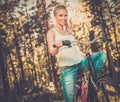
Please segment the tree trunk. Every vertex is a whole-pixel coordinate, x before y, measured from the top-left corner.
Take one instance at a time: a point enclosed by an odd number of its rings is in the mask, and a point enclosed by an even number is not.
[[[22,90],[21,85],[18,80],[15,69],[13,63],[12,59],[10,54],[9,53],[10,63],[12,68],[12,72],[14,77],[14,82],[13,80],[14,87],[17,91],[18,95],[21,95],[22,94]]]
[[[23,67],[23,65],[20,52],[20,48],[18,42],[17,36],[15,32],[13,30],[14,34],[13,32],[14,36],[14,41],[16,49],[16,52],[18,57],[19,65],[21,69],[21,76],[23,83],[25,81],[25,77]]]
[[[106,49],[108,62],[109,71],[111,76],[114,77],[114,71],[115,73],[114,69],[114,65],[112,60],[111,51],[109,47],[110,47],[108,43],[106,43]],[[104,36],[107,38],[110,36],[107,31],[106,24],[103,18],[103,17],[102,13],[101,16],[102,22],[101,20],[102,29]],[[102,8],[100,9],[102,10]],[[102,12],[103,11],[101,11],[101,12]]]
[[[49,80],[52,81],[52,75],[51,72],[52,74],[51,70],[52,72],[51,68],[52,70],[51,65],[50,61],[51,63],[51,58],[48,50],[47,39],[47,37],[45,33],[44,35],[43,35],[46,43],[44,43],[44,47],[46,52],[45,53],[46,61],[46,65],[47,71],[49,75]],[[42,9],[41,9],[44,13],[44,17],[45,15],[44,19],[43,23],[44,21],[44,26],[46,30],[45,29],[46,33],[45,31],[46,34],[49,28],[48,26],[47,15],[46,8],[46,4],[45,0],[37,0],[37,4],[42,3],[42,6],[40,8],[42,7]],[[40,10],[38,10],[38,16],[39,18],[41,14],[40,12],[39,14]],[[42,23],[39,21],[38,21],[38,22]],[[38,9],[39,9],[39,8],[38,7]],[[53,66],[52,65],[52,67],[53,67]]]
[[[0,67],[2,78],[2,80],[4,91],[5,96],[9,96],[10,86],[9,88],[9,83],[7,77],[7,70],[5,66],[4,59],[4,49],[2,44],[0,44]]]
[[[57,71],[55,67],[56,60],[55,57],[53,57],[51,56],[52,69],[53,74],[54,82],[56,89],[58,87],[57,82]]]

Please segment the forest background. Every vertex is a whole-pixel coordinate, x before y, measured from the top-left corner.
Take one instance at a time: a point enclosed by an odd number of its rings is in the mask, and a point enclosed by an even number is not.
[[[62,89],[61,88],[60,69],[57,64],[55,58],[49,54],[46,39],[46,34],[49,29],[53,26],[54,21],[52,18],[52,12],[54,7],[58,4],[63,4],[68,7],[69,15],[69,20],[73,31],[76,38],[80,41],[91,40],[97,37],[104,36],[113,40],[111,44],[105,43],[94,43],[89,46],[89,51],[95,52],[100,50],[104,50],[107,54],[108,60],[108,65],[107,69],[113,78],[120,84],[120,25],[120,0],[0,0],[0,102],[53,102],[57,101],[61,102],[63,99]],[[82,44],[79,49],[85,52],[85,47]]]

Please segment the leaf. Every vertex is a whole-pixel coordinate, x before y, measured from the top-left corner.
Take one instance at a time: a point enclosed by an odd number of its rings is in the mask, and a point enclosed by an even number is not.
[[[16,11],[21,15],[25,15],[25,12],[20,11]]]

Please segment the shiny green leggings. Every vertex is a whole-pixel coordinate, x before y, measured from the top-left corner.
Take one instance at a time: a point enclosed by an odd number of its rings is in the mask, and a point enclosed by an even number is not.
[[[87,71],[88,67],[88,64],[87,59],[83,59],[85,60],[82,60],[79,64],[65,68],[66,69],[61,69],[61,73],[62,85],[65,98],[65,102],[74,102],[74,92],[75,84],[77,76],[77,71],[80,69],[84,70],[82,71]],[[106,60],[106,54],[102,51],[100,51],[98,52],[91,56],[91,57],[93,61],[94,66],[96,70],[97,74],[99,74],[101,69],[104,67],[104,64]]]

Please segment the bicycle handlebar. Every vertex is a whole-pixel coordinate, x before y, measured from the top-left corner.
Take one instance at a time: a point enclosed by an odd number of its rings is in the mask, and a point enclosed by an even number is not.
[[[64,47],[65,46],[71,47],[72,42],[73,43],[84,44],[90,44],[94,43],[99,40],[101,40],[103,42],[112,42],[112,39],[111,39],[104,37],[96,37],[98,38],[94,38],[93,40],[84,41],[84,42],[77,41],[63,40],[62,42]],[[53,45],[53,47],[56,47],[56,45]]]

